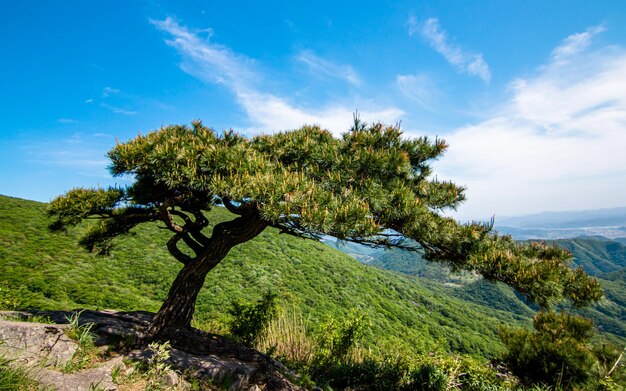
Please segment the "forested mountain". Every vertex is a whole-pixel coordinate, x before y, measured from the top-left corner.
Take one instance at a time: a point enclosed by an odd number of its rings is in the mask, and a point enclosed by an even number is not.
[[[596,305],[579,313],[583,315],[593,318],[599,330],[606,332],[621,339],[626,339],[626,243],[601,237],[572,238],[553,241],[573,253],[572,267],[580,266],[589,274],[599,279],[605,293],[605,299]],[[491,283],[469,273],[454,274],[447,267],[421,259],[418,252],[397,249],[383,251],[369,261],[368,265],[412,276],[417,276],[437,284],[449,294],[462,300],[494,309],[510,311],[518,315],[530,317],[536,309],[528,305],[523,298],[508,286]],[[344,248],[339,244],[334,244],[339,250]],[[353,253],[357,251],[354,247],[350,249]]]
[[[340,318],[355,310],[366,314],[372,323],[365,338],[374,348],[423,352],[439,350],[490,357],[501,351],[502,346],[497,336],[497,329],[502,325],[529,325],[529,312],[522,315],[461,300],[442,284],[424,279],[418,279],[363,265],[352,258],[319,242],[279,234],[276,229],[267,229],[257,238],[233,249],[227,258],[209,274],[197,302],[195,325],[223,322],[233,299],[256,299],[269,290],[278,294],[283,307],[294,308],[315,326],[331,317]],[[22,300],[16,306],[43,309],[105,308],[157,311],[181,264],[172,259],[164,246],[169,234],[155,225],[116,240],[109,256],[96,255],[78,247],[76,243],[83,226],[65,233],[52,233],[47,229],[46,204],[0,196],[0,293],[11,291]],[[226,210],[216,207],[208,217],[213,224],[230,217]]]

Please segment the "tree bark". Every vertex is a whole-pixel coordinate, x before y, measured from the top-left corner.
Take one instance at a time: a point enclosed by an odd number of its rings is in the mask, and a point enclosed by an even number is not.
[[[147,330],[148,338],[153,339],[158,339],[166,336],[168,329],[191,329],[191,323],[195,309],[195,304],[198,294],[204,283],[207,274],[225,258],[228,253],[234,246],[252,239],[258,235],[268,226],[268,222],[262,219],[256,210],[233,220],[218,224],[214,227],[213,232],[205,251],[199,256],[184,266],[175,279],[163,304]]]

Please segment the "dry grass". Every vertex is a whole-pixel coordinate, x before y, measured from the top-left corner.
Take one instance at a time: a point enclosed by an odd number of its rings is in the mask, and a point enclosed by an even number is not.
[[[317,349],[317,343],[312,337],[306,319],[293,308],[285,312],[275,320],[270,323],[268,327],[266,336],[260,340],[256,347],[259,351],[270,352],[275,356],[293,362],[307,364],[311,363]]]

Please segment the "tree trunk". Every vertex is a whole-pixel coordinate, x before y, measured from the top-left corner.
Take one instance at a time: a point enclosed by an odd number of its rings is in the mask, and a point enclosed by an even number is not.
[[[230,250],[235,246],[256,237],[269,224],[256,213],[240,217],[233,220],[216,225],[206,250],[203,254],[184,266],[175,279],[163,304],[147,330],[148,338],[155,339],[166,336],[168,329],[191,329],[191,323],[195,309],[195,304],[198,294],[204,283],[207,274],[224,259]]]

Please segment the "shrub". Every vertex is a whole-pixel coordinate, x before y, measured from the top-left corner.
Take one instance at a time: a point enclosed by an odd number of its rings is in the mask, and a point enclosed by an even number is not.
[[[571,389],[588,381],[595,361],[589,342],[593,334],[593,325],[591,320],[564,313],[540,312],[535,317],[533,323],[534,331],[505,329],[501,331],[501,338],[508,350],[503,356],[503,360],[512,372],[526,385],[544,384],[565,389]]]
[[[71,372],[85,368],[91,365],[96,360],[97,350],[94,345],[95,335],[92,331],[94,324],[92,323],[88,323],[80,325],[79,320],[82,311],[73,314],[65,319],[69,322],[68,327],[65,331],[66,335],[78,343],[78,347],[72,359],[68,362],[63,370],[66,372]]]
[[[329,361],[338,361],[345,360],[350,352],[362,338],[366,329],[370,324],[367,314],[355,311],[351,311],[343,322],[339,322],[334,318],[329,318],[321,327],[318,343],[319,348],[316,354],[316,360],[324,362]]]
[[[232,308],[229,312],[232,317],[229,325],[230,333],[246,346],[253,347],[258,341],[261,336],[266,332],[268,325],[278,314],[278,309],[275,301],[276,297],[275,293],[267,292],[257,303],[244,303],[240,301],[232,301]]]
[[[438,366],[432,363],[425,363],[417,370],[411,374],[411,382],[407,385],[406,389],[425,391],[446,391],[448,384],[448,377],[444,371]]]

